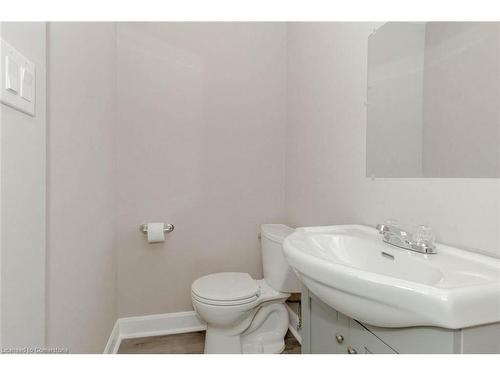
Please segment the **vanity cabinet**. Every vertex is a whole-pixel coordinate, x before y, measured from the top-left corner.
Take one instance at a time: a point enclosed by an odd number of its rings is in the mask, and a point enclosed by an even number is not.
[[[355,320],[339,312],[327,305],[304,287],[302,295],[302,353],[309,354],[440,354],[467,353],[500,353],[500,324],[492,324],[458,330],[453,330],[435,327],[384,328],[372,326]]]

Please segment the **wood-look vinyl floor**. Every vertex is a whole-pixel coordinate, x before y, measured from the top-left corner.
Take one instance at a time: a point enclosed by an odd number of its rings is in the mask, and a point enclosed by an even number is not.
[[[122,341],[118,351],[119,354],[202,354],[204,350],[205,331],[197,332],[179,334],[162,336],[128,339]],[[299,343],[291,333],[287,332],[285,339],[285,349],[282,354],[301,354],[301,347]]]

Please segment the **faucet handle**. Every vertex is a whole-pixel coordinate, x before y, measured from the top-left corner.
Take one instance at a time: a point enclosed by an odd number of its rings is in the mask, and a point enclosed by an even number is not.
[[[376,227],[380,234],[384,234],[385,232],[389,232],[394,229],[401,230],[401,229],[397,220],[391,219],[387,219],[384,224],[378,224]]]
[[[376,230],[378,230],[380,234],[382,234],[390,229],[388,227],[386,224],[377,224],[376,226]]]
[[[413,236],[413,240],[418,244],[433,244],[435,239],[434,233],[432,227],[425,225],[418,225],[415,232]]]

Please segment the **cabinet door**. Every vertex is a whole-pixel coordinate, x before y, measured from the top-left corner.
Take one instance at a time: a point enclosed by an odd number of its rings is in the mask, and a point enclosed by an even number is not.
[[[346,353],[351,354],[397,354],[397,352],[387,345],[381,340],[356,321],[352,319],[350,321],[350,344],[346,350]]]
[[[350,335],[349,324],[350,318],[346,316],[339,312],[336,312],[336,322],[333,333],[334,339],[334,347],[335,353],[340,354],[345,354],[350,341]]]
[[[454,345],[462,341],[460,340],[456,341],[455,337],[459,331],[451,330],[435,327],[416,327],[394,328],[385,328],[372,326],[362,323],[365,328],[373,333],[377,337],[401,354],[450,354],[454,353]]]
[[[313,297],[310,301],[310,306],[311,354],[342,354],[346,352],[349,338],[348,337],[349,332],[348,325],[349,319]]]

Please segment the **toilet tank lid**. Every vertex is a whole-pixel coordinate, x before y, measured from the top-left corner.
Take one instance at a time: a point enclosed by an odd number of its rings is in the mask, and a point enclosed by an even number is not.
[[[283,243],[284,239],[289,235],[294,232],[294,229],[285,225],[281,224],[262,224],[261,227],[261,235],[271,240],[279,243]]]

